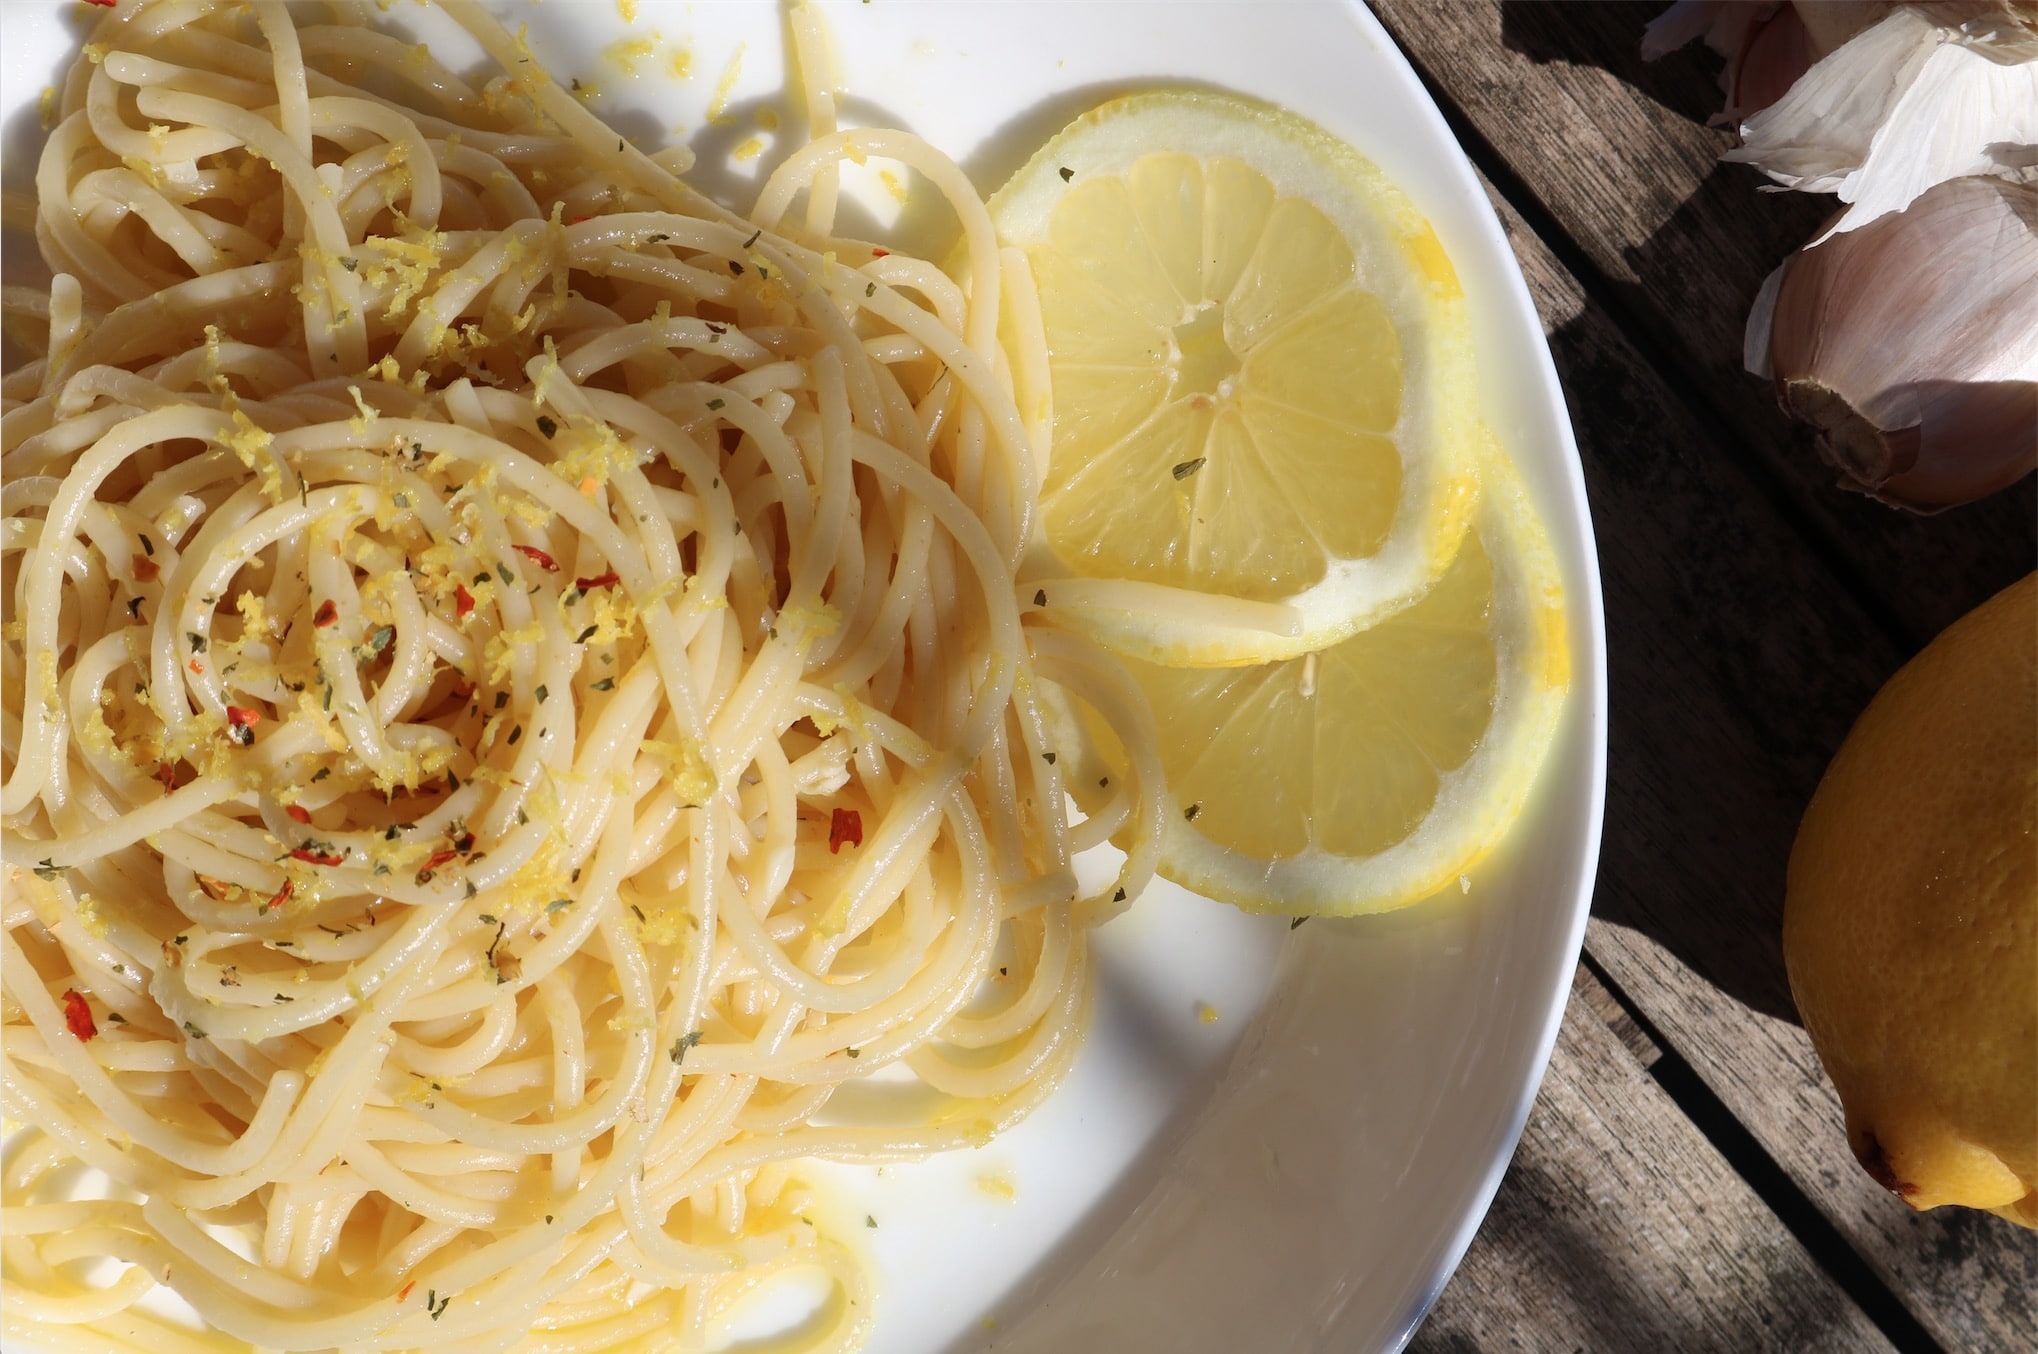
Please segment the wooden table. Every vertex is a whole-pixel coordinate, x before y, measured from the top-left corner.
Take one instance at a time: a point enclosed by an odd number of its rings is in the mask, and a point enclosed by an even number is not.
[[[2038,1234],[1967,1209],[1916,1214],[1874,1185],[1849,1157],[1837,1100],[1793,1011],[1779,948],[1785,862],[1800,813],[1834,749],[1877,687],[1934,633],[2038,563],[2033,479],[1980,504],[1921,520],[1836,489],[1805,433],[1783,420],[1765,384],[1740,370],[1742,324],[1760,280],[1834,208],[1831,198],[1759,194],[1754,170],[1716,162],[1732,138],[1705,124],[1720,105],[1717,58],[1696,47],[1649,66],[1637,54],[1642,27],[1663,5],[1506,0],[1377,0],[1377,12],[1411,58],[1487,183],[1538,305],[1577,429],[1604,577],[1610,671],[1610,776],[1598,887],[1571,1004],[1539,1099],[1498,1197],[1467,1257],[1410,1348],[1428,1354],[1498,1351],[2038,1351]]]

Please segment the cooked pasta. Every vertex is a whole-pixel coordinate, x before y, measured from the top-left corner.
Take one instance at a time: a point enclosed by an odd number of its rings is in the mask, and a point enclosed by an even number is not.
[[[1037,1105],[1070,1065],[1087,999],[1084,933],[1146,883],[1161,800],[1140,697],[1107,656],[1035,623],[1042,599],[1015,588],[1044,457],[1045,364],[1024,256],[999,250],[969,181],[934,149],[896,132],[838,131],[813,18],[793,16],[815,137],[773,176],[747,219],[689,189],[684,148],[645,153],[597,120],[473,0],[445,0],[501,71],[474,84],[352,7],[129,0],[103,14],[58,95],[32,216],[53,283],[8,291],[4,426],[4,899],[5,1327],[9,1344],[56,1350],[659,1350],[704,1341],[732,1302],[789,1268],[822,1272],[833,1293],[800,1331],[802,1348],[857,1347],[874,1305],[859,1262],[802,1216],[801,1159],[880,1162],[982,1143]],[[905,162],[950,202],[962,228],[955,272],[834,234],[837,164],[871,154]],[[1069,686],[1127,734],[1140,770],[1105,812],[1072,827],[1036,698],[1042,677]],[[841,1110],[832,1093],[883,1068],[930,1109],[900,1126]],[[1122,828],[1136,843],[1119,878],[1079,898],[1072,855]]]

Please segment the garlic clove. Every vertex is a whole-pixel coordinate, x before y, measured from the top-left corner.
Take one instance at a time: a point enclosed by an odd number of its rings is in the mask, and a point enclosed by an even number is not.
[[[2012,483],[2038,466],[2038,188],[1979,175],[1940,183],[1925,191],[1907,208],[1792,255],[1776,277],[1767,353],[1784,410],[1818,428],[1821,453],[1844,474],[1842,483],[1896,505],[1927,513],[1969,501]],[[1751,317],[1751,350],[1761,313]]]
[[[1900,8],[1810,67],[1784,97],[1742,122],[1743,146],[1723,158],[1755,165],[1784,186],[1812,192],[1833,192],[1852,205],[1827,231],[1846,232],[1904,207],[1933,184],[1954,178],[1995,172],[2016,178],[2019,149],[2038,143],[2038,40],[2014,18],[1989,9],[1960,29],[1935,23],[1932,16],[1951,17],[1950,6]]]
[[[1752,163],[1783,186],[1809,192],[1832,192],[1866,160],[1875,134],[1937,44],[1938,27],[1911,8],[1901,8],[1812,66],[1781,101],[1747,119],[1741,127],[1743,146],[1722,156],[1729,161]]]
[[[1963,176],[1996,173],[2002,163],[1990,146],[2029,147],[2038,143],[2038,58],[2038,50],[2016,63],[2002,61],[1999,49],[1945,41],[1932,52],[1879,131],[1862,166],[1841,185],[1838,196],[1853,206],[1831,229],[1849,231],[1887,212],[1900,211],[1933,184]]]
[[[1743,366],[1751,374],[1767,379],[1773,376],[1771,352],[1774,317],[1777,298],[1789,261],[1785,260],[1766,276],[1752,303],[1744,337]]]
[[[1644,61],[1654,61],[1702,37],[1709,49],[1727,58],[1719,78],[1727,102],[1710,123],[1731,125],[1781,98],[1810,65],[1886,14],[1894,0],[1820,0],[1816,3],[1785,4],[1774,0],[1677,0],[1645,27],[1640,49]],[[1971,5],[1975,0],[1940,0]]]
[[[2038,382],[1928,382],[1892,389],[1876,414],[1857,413],[1831,389],[1811,380],[1785,383],[1779,398],[1787,412],[1821,429],[1821,453],[1844,476],[1841,483],[1890,505],[1926,515],[1981,498],[2014,483],[2034,469],[2033,430],[2038,427]],[[1899,424],[1886,432],[1883,421]]]
[[[1719,120],[1735,123],[1769,106],[1785,95],[1817,58],[1813,38],[1804,19],[1802,6],[1788,5],[1767,20],[1752,26],[1737,52],[1730,59],[1725,75],[1726,103]]]
[[[1831,53],[1884,18],[1894,6],[1889,0],[1811,0],[1795,5],[1810,38],[1816,59]]]

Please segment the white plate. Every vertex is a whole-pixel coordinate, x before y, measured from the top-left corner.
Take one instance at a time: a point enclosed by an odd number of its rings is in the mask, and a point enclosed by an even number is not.
[[[1094,1028],[1070,1081],[1037,1116],[986,1149],[883,1172],[815,1169],[834,1224],[879,1270],[876,1351],[1362,1351],[1400,1348],[1456,1265],[1497,1187],[1548,1059],[1582,934],[1599,844],[1606,744],[1605,663],[1599,584],[1579,461],[1538,318],[1478,179],[1405,61],[1369,12],[1341,3],[970,3],[832,0],[824,5],[840,50],[846,121],[904,126],[953,154],[987,193],[1067,120],[1108,97],[1142,87],[1201,83],[1263,97],[1316,120],[1380,163],[1436,225],[1471,298],[1488,418],[1519,462],[1561,558],[1570,610],[1574,691],[1530,813],[1470,887],[1403,914],[1286,929],[1162,886],[1098,936],[1100,988]],[[737,206],[801,133],[776,5],[639,2],[633,27],[605,0],[505,1],[553,72],[601,82],[596,108],[647,147],[684,130],[702,156],[697,182]],[[32,174],[37,97],[96,10],[57,0],[7,0],[1,93],[10,188]],[[626,34],[655,39],[633,78],[604,49]],[[404,25],[437,24],[404,4],[390,18]],[[729,121],[709,126],[705,111],[720,91]],[[754,135],[769,143],[762,156],[731,158]]]

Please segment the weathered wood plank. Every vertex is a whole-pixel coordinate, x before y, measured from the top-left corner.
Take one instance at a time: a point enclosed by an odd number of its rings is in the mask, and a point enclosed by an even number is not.
[[[1791,1177],[1808,1193],[1915,1314],[1948,1348],[2004,1354],[2038,1349],[2038,1236],[1985,1213],[1951,1207],[1918,1214],[1876,1185],[1854,1162],[1847,1145],[1839,1101],[1804,1031],[1795,1023],[1736,1006],[1667,951],[1643,932],[1594,919],[1588,933],[1588,949],[1630,1000],[1643,1009]]]
[[[1867,1198],[1839,1136],[1839,1112],[1795,1017],[1781,960],[1780,928],[1785,860],[1804,804],[1853,718],[1901,659],[1900,647],[1863,614],[1732,459],[1721,454],[1709,426],[1682,403],[1511,208],[1495,202],[1542,315],[1577,430],[1598,539],[1609,630],[1610,775],[1604,840],[1588,952],[1925,1327],[1949,1351],[2034,1349],[2032,1289],[2038,1236],[1986,1215],[1909,1215],[1900,1205]]]
[[[1461,1266],[1409,1348],[1416,1354],[1475,1354],[1506,1349],[1654,1354],[1664,1351],[1887,1351],[1888,1342],[1647,1074],[1598,1008],[1620,1008],[1581,966],[1543,1088],[1494,1205]]]
[[[1717,58],[1696,47],[1648,65],[1638,57],[1639,33],[1662,3],[1555,3],[1549,0],[1376,0],[1380,16],[1415,61],[1583,253],[1642,335],[1734,431],[1809,528],[1884,602],[1914,645],[2038,564],[2038,484],[2033,478],[1982,503],[1922,520],[1837,489],[1803,429],[1785,422],[1765,384],[1741,370],[1741,340],[1747,309],[1764,276],[1834,208],[1832,198],[1755,192],[1764,179],[1747,166],[1717,164],[1730,134],[1703,124],[1721,103]]]

